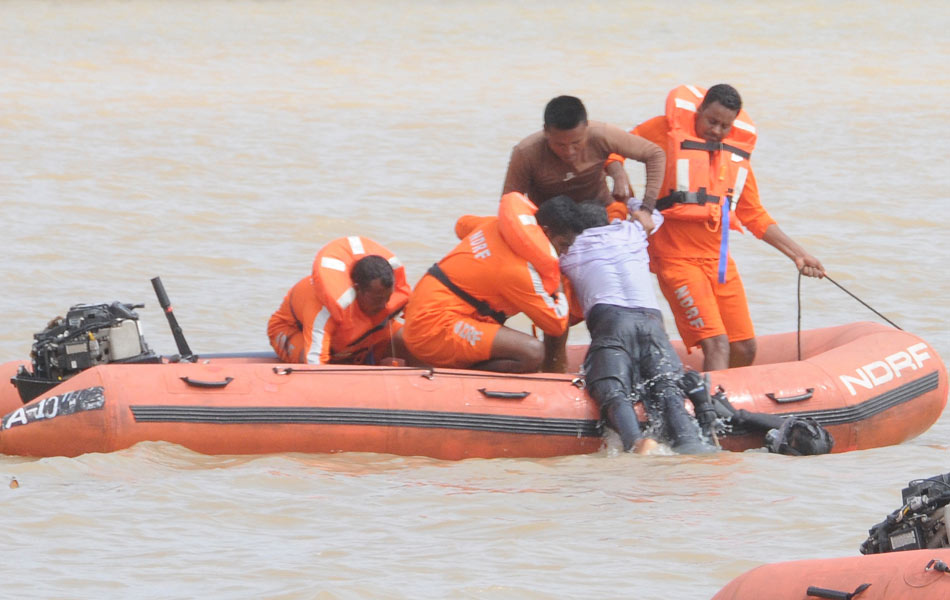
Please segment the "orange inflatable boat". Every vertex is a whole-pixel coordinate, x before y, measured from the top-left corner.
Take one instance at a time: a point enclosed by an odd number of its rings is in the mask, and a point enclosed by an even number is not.
[[[542,374],[514,375],[462,370],[281,364],[272,356],[189,356],[194,362],[174,362],[152,355],[136,365],[117,362],[93,365],[39,393],[25,405],[13,384],[22,361],[0,365],[0,454],[34,456],[66,456],[121,450],[143,441],[169,441],[206,454],[375,452],[452,459],[475,457],[543,457],[596,452],[603,444],[599,411],[577,375]],[[938,419],[947,401],[947,370],[933,347],[913,334],[879,324],[862,322],[801,332],[802,360],[798,361],[796,333],[760,336],[757,364],[708,374],[714,389],[721,386],[736,409],[813,417],[834,435],[834,453],[897,444],[921,434]],[[719,438],[723,448],[736,451],[763,446],[761,433],[733,431]],[[576,373],[586,348],[569,347],[570,368]],[[114,357],[121,348],[126,331],[117,325],[111,338]]]
[[[712,600],[803,600],[821,598],[836,600],[931,600],[950,597],[950,549],[938,548],[832,559],[807,560],[763,565],[737,577],[717,593]]]

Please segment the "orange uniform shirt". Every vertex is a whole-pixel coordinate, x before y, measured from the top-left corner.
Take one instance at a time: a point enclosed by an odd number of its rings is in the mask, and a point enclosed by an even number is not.
[[[296,363],[325,364],[329,363],[360,364],[366,363],[372,349],[376,359],[390,355],[390,337],[401,325],[383,311],[373,322],[374,326],[367,331],[365,325],[355,328],[349,319],[339,322],[331,318],[329,311],[317,300],[311,277],[307,275],[289,290],[280,307],[271,317],[268,323],[268,336],[275,351],[282,361]],[[345,315],[361,310],[354,300],[346,310]]]
[[[563,293],[551,295],[544,290],[540,276],[528,262],[516,254],[502,239],[496,218],[480,218],[471,222],[475,227],[438,265],[455,285],[475,298],[484,301],[493,309],[511,316],[522,312],[545,333],[556,336],[563,334],[567,327],[568,311],[567,301]],[[406,322],[403,333],[406,346],[415,356],[436,366],[467,366],[490,358],[490,345],[500,326],[490,317],[479,314],[475,307],[459,297],[430,274],[420,280],[410,297],[406,310]]]

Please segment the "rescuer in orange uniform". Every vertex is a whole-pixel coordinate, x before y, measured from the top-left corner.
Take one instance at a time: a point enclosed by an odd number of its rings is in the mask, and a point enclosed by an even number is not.
[[[568,302],[560,287],[556,256],[567,250],[580,229],[575,202],[566,196],[551,199],[536,209],[521,193],[503,198],[502,207],[509,201],[526,203],[531,212],[509,217],[462,217],[457,228],[461,242],[420,280],[409,299],[403,331],[406,348],[418,359],[433,366],[513,372],[535,372],[545,358],[544,344],[534,337],[503,325],[506,318],[524,312],[539,329],[552,336],[562,336],[568,325]],[[554,256],[540,271],[529,260],[532,248],[541,245]],[[517,234],[528,232],[530,241],[518,242],[511,233],[506,240],[502,232],[507,228]]]
[[[280,307],[268,321],[268,337],[276,353],[284,362],[319,364],[333,363],[354,364],[378,364],[381,359],[394,356],[407,358],[399,329],[401,325],[393,319],[404,310],[410,291],[402,265],[392,252],[368,238],[352,236],[337,239],[324,246],[315,257],[312,274],[300,280],[286,295]]]
[[[693,86],[679,86],[668,94],[665,114],[646,121],[630,131],[663,147],[667,155],[665,175],[656,205],[665,218],[665,225],[650,237],[649,249],[651,268],[657,275],[660,288],[672,310],[679,333],[688,348],[699,346],[704,351],[704,371],[751,365],[757,348],[744,288],[728,249],[729,229],[742,231],[739,222],[755,235],[789,257],[803,275],[822,278],[825,272],[821,263],[783,232],[761,204],[750,161],[756,138],[755,127],[743,109],[738,91],[726,84],[717,84],[706,92]]]

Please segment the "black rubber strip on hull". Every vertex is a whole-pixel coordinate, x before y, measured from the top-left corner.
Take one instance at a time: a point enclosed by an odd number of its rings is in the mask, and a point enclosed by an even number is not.
[[[821,425],[839,425],[863,421],[914,399],[939,387],[939,373],[935,371],[856,405],[832,409],[786,413],[778,413],[782,416],[793,414],[798,416],[815,418]]]
[[[307,424],[434,428],[483,431],[504,433],[582,437],[597,437],[602,435],[599,420],[539,418],[503,415],[449,412],[323,407],[220,407],[198,406],[134,405],[130,407],[137,422],[166,422],[232,424]]]

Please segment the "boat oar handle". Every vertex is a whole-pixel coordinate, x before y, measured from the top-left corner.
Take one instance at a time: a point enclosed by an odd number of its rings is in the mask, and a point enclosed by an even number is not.
[[[196,358],[191,351],[184,337],[183,331],[178,323],[173,311],[170,301],[163,285],[159,277],[155,277],[151,281],[160,305],[164,312],[170,327],[180,355],[180,359],[187,362],[192,361]]]
[[[794,396],[780,397],[773,393],[766,393],[765,395],[771,400],[779,404],[792,403],[807,400],[813,397],[814,392],[814,388],[806,388],[806,393]]]
[[[233,381],[233,377],[225,377],[225,379],[220,381],[205,381],[192,379],[186,375],[179,378],[188,385],[190,386],[202,388],[223,388]]]
[[[520,392],[508,392],[488,390],[487,388],[479,388],[478,391],[488,398],[505,399],[511,399],[518,400],[526,398],[531,393],[526,391]]]

